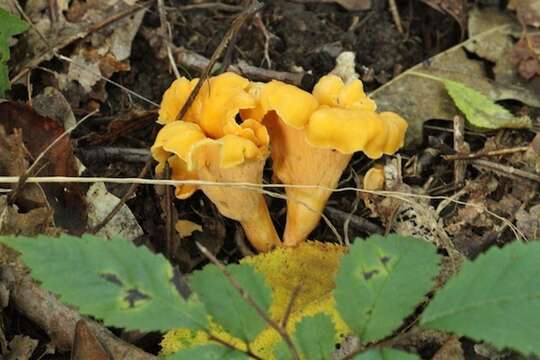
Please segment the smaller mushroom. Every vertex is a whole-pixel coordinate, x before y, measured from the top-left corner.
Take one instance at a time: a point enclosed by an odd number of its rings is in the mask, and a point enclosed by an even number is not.
[[[232,134],[226,135],[219,139],[208,138],[197,124],[180,121],[168,123],[160,132],[151,150],[154,157],[159,162],[155,172],[162,172],[167,161],[172,171],[171,179],[186,180],[199,180],[215,183],[240,183],[261,184],[264,164],[268,154],[267,145],[268,134],[259,139],[259,147],[248,138]],[[214,203],[222,215],[239,222],[244,229],[249,240],[258,251],[267,251],[281,243],[276,232],[263,196],[257,188],[233,186],[229,187],[217,184],[189,185],[182,184],[176,187],[176,196],[181,199],[189,198],[198,188]],[[258,133],[264,133],[264,128],[259,122],[243,122],[242,129],[247,131],[248,137]]]
[[[176,121],[178,114],[198,80],[177,79],[164,94],[159,115],[159,122],[166,124],[160,131],[151,149],[153,156],[158,162],[156,173],[162,173],[167,163],[171,169],[171,178],[177,180],[199,180],[215,183],[244,183],[261,184],[264,164],[269,154],[269,136],[265,127],[258,121],[248,118],[240,123],[235,122],[240,111],[248,111],[256,106],[256,99],[246,91],[250,82],[241,76],[231,73],[225,73],[212,78],[205,82],[185,116],[185,121]],[[205,184],[197,186],[189,184],[182,184],[176,187],[176,196],[181,199],[186,199],[198,189],[202,190],[224,216],[240,222],[246,233],[247,238],[258,251],[267,251],[281,243],[274,227],[265,201],[260,189],[246,186],[242,187]]]
[[[364,94],[362,83],[357,79],[345,85],[337,76],[327,75],[318,82],[311,94],[290,85],[274,81],[256,90],[247,90],[259,97],[257,106],[252,110],[246,110],[248,115],[265,113],[263,121],[270,135],[274,174],[285,184],[296,185],[307,185],[307,187],[286,187],[287,201],[287,221],[283,239],[284,245],[293,246],[305,240],[311,231],[317,226],[326,203],[354,152],[361,151],[374,160],[385,154],[392,154],[402,146],[407,125],[406,121],[394,113],[375,113],[376,104]]]

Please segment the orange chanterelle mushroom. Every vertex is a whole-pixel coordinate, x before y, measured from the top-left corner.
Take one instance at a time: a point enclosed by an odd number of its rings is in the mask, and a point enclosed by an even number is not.
[[[295,87],[278,81],[273,81],[267,84],[252,84],[247,91],[259,100],[256,107],[240,111],[243,115],[261,121],[269,131],[274,174],[285,184],[298,185],[307,185],[307,187],[290,187],[286,189],[287,199],[287,221],[283,240],[285,245],[293,246],[303,241],[318,224],[325,205],[354,152],[361,151],[374,160],[385,154],[393,154],[403,145],[407,124],[405,120],[398,115],[390,112],[376,113],[376,104],[364,94],[362,82],[356,79],[346,85],[336,75],[327,75],[320,79],[311,94]]]
[[[160,131],[151,149],[153,157],[158,161],[156,172],[162,173],[167,163],[170,168],[172,179],[183,180],[202,180],[212,182],[230,183],[235,182],[260,184],[265,161],[269,154],[269,136],[265,127],[259,122],[248,118],[239,124],[235,121],[239,111],[255,108],[257,100],[246,91],[250,83],[247,79],[232,73],[224,73],[205,82],[182,122],[175,119],[198,80],[189,81],[184,78],[176,80],[164,94],[160,109],[158,122],[166,124]],[[242,187],[230,187],[205,184],[200,186],[188,185],[180,185],[176,187],[176,196],[181,199],[189,198],[198,188],[202,190],[224,216],[240,222],[249,240],[258,251],[267,251],[281,243],[272,222],[263,195],[257,189]]]

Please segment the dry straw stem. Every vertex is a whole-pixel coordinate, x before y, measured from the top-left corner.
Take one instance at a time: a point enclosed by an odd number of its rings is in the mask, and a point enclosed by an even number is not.
[[[465,201],[461,201],[447,196],[434,196],[393,191],[374,191],[353,187],[344,187],[333,189],[327,187],[316,185],[268,184],[264,184],[237,182],[219,182],[196,180],[161,180],[137,178],[75,177],[60,177],[51,176],[47,177],[30,177],[25,181],[28,183],[91,183],[100,182],[122,184],[131,184],[135,183],[145,185],[169,185],[173,186],[182,185],[239,187],[258,191],[269,196],[282,199],[288,198],[283,194],[267,190],[265,189],[290,188],[296,188],[326,190],[334,193],[349,192],[363,193],[389,197],[397,199],[407,203],[414,203],[416,199],[439,200],[444,200],[458,205],[474,207],[499,220],[510,228],[513,232],[517,239],[527,240],[527,237],[515,226],[507,219],[489,210],[480,204],[470,203]],[[19,176],[0,176],[0,184],[11,184],[19,182]]]

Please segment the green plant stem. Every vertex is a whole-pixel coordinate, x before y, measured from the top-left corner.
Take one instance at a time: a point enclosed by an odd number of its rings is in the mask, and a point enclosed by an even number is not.
[[[252,352],[249,348],[248,344],[246,344],[247,348],[247,350],[243,350],[223,340],[208,332],[207,331],[207,335],[209,339],[218,343],[226,347],[236,351],[244,353],[248,356],[254,359],[259,360],[263,360],[262,358]]]
[[[291,338],[284,328],[283,328],[269,317],[266,313],[241,286],[222,263],[200,243],[196,242],[197,246],[200,250],[225,276],[231,284],[238,292],[244,301],[255,309],[259,316],[264,319],[267,324],[275,330],[276,330],[285,342],[295,360],[300,360],[299,353]]]

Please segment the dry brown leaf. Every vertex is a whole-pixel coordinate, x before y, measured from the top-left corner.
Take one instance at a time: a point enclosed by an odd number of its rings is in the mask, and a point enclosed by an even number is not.
[[[511,54],[512,63],[517,65],[519,74],[524,78],[528,80],[536,76],[540,75],[540,34],[526,34],[518,41]]]
[[[37,340],[30,337],[26,336],[15,335],[9,344],[10,352],[5,356],[4,360],[29,360],[31,357],[39,342]]]
[[[524,24],[537,27],[540,27],[540,2],[537,0],[511,0],[509,3],[509,8],[516,10],[518,17]]]
[[[71,360],[110,360],[110,357],[92,331],[83,319],[81,319],[76,323],[74,340],[71,358]]]
[[[13,72],[17,75],[26,69],[35,67],[44,61],[52,58],[54,54],[48,50],[52,49],[56,51],[75,43],[71,55],[72,61],[65,68],[67,72],[56,74],[60,89],[82,92],[74,102],[80,97],[104,101],[107,97],[100,77],[109,78],[114,72],[129,70],[128,58],[131,52],[131,45],[141,23],[146,9],[127,1],[105,0],[75,1],[54,1],[56,13],[49,15],[49,2],[40,0],[29,0],[25,6],[25,11],[37,31],[28,31],[21,38],[20,44],[14,49],[13,56],[15,60]],[[6,7],[7,0],[0,0],[0,7]],[[78,88],[73,84],[79,84]]]
[[[455,106],[441,82],[414,74],[419,73],[434,77],[447,79],[459,82],[476,90],[494,100],[514,99],[528,105],[540,107],[540,82],[536,78],[528,82],[520,78],[514,65],[512,65],[509,56],[513,46],[512,41],[505,41],[515,32],[520,33],[521,26],[514,20],[504,25],[494,27],[490,25],[482,28],[483,32],[475,35],[460,46],[452,48],[405,72],[373,92],[371,95],[381,111],[394,111],[403,116],[409,123],[406,141],[408,145],[420,144],[422,137],[422,126],[425,121],[432,119],[452,120],[459,111]],[[468,56],[465,48],[470,51],[484,54],[486,59],[493,58],[497,60],[494,68],[495,80],[491,78],[485,62]]]
[[[17,129],[22,130],[22,137],[25,146],[34,159],[65,131],[63,127],[55,120],[40,115],[27,105],[9,101],[0,103],[0,123],[6,130],[8,134],[12,133]],[[43,188],[51,205],[54,209],[55,220],[58,225],[78,234],[84,232],[86,225],[86,203],[81,185],[75,184],[60,185],[56,184],[45,184]],[[69,136],[64,136],[42,159],[42,166],[39,176],[78,176],[78,164],[73,154],[73,150]]]
[[[535,205],[530,208],[529,211],[522,210],[518,211],[516,215],[517,225],[518,229],[530,240],[540,240],[540,205]]]
[[[175,225],[175,228],[181,238],[189,237],[190,236],[196,231],[202,232],[203,230],[202,226],[198,224],[188,220],[178,220]]]

